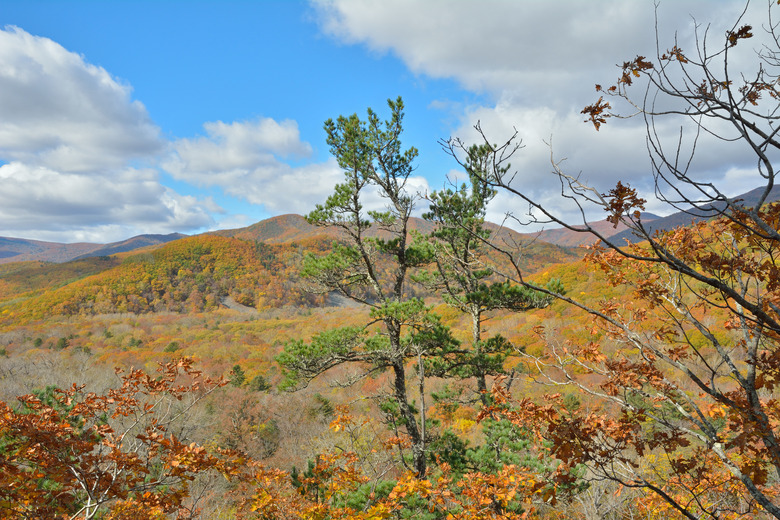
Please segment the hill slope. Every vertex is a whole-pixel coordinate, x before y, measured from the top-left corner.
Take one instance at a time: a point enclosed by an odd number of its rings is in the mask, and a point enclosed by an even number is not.
[[[65,244],[24,239],[18,238],[0,237],[0,263],[27,261],[38,261],[61,262],[67,261],[100,247],[100,244],[84,243]]]
[[[651,234],[656,231],[667,231],[677,227],[687,226],[693,223],[708,219],[719,215],[726,205],[722,203],[710,206],[706,206],[700,211],[694,213],[680,212],[646,223]],[[759,197],[764,188],[758,188],[738,196],[731,200],[741,200],[744,205],[749,207],[754,206],[758,203]],[[639,240],[629,229],[616,234],[612,237],[615,242],[620,245],[625,241],[631,242],[635,242]],[[772,202],[780,199],[780,186],[775,186],[768,197],[767,202]]]
[[[211,233],[175,240],[150,250],[84,259],[58,264],[35,262],[10,263],[0,269],[0,305],[6,306],[16,319],[30,320],[56,315],[88,315],[112,313],[201,312],[232,305],[260,309],[289,305],[305,307],[326,302],[325,296],[307,293],[297,274],[305,253],[326,254],[339,234],[333,229],[313,226],[297,215],[285,215],[265,220],[247,228]],[[521,267],[529,273],[581,257],[578,251],[541,242],[529,242],[513,231],[495,227],[496,240],[519,246]],[[431,223],[414,218],[413,227],[424,232],[432,230]],[[416,292],[423,289],[410,286],[409,291]]]
[[[315,238],[325,238],[336,239],[339,235],[337,230],[323,228],[309,224],[302,216],[295,214],[287,214],[266,219],[244,228],[214,231],[209,234],[261,242],[268,244],[285,244]]]
[[[286,244],[313,239],[322,239],[337,240],[341,235],[340,229],[333,227],[323,227],[309,224],[303,216],[295,214],[286,214],[269,218],[244,228],[214,231],[209,234],[264,242],[268,244]],[[410,230],[422,233],[430,233],[434,228],[433,224],[423,219],[412,217],[410,221]],[[368,234],[376,236],[378,233],[374,231]]]
[[[724,204],[711,206],[706,206],[695,215],[681,211],[662,217],[646,212],[642,213],[643,224],[652,232],[657,231],[667,231],[677,227],[684,226],[716,216],[722,209]],[[534,233],[520,233],[525,238],[538,240],[561,246],[572,247],[591,245],[597,241],[594,236],[586,232],[579,232],[565,228],[553,228]],[[635,242],[639,239],[629,230],[624,225],[620,224],[615,228],[612,223],[603,220],[588,223],[590,226],[605,237],[612,239],[614,243],[621,244],[626,241]],[[758,188],[737,196],[732,200],[742,200],[746,206],[754,206],[763,188]],[[780,201],[780,187],[775,187],[771,192],[767,202]],[[572,226],[581,230],[583,226]]]
[[[178,233],[172,233],[167,235],[151,234],[139,235],[123,241],[108,244],[91,251],[87,254],[75,258],[76,260],[90,257],[103,256],[108,256],[125,252],[133,251],[151,246],[165,244],[172,241],[182,239],[188,235]]]
[[[38,262],[17,262],[0,264],[0,301],[16,297],[38,293],[45,290],[52,290],[69,284],[86,277],[91,276],[120,265],[121,260],[115,257],[100,256],[62,263]]]
[[[541,241],[565,247],[575,247],[591,245],[596,241],[592,234],[584,231],[580,232],[566,228],[556,228],[552,229],[546,229],[537,233],[523,233],[522,235],[530,239],[534,237]],[[594,221],[587,224],[602,235],[608,238],[618,234],[626,230],[626,226],[622,224],[615,225],[607,220]],[[643,213],[642,217],[645,222],[653,222],[662,217],[649,213]],[[584,225],[572,226],[577,229],[583,229]]]
[[[83,243],[73,243],[69,244],[39,241],[16,238],[0,237],[0,263],[38,261],[60,263],[78,259],[101,256],[108,256],[116,253],[129,251],[153,245],[163,244],[187,236],[179,233],[174,233],[166,235],[144,234],[123,241],[107,244]]]
[[[7,302],[9,313],[16,320],[30,320],[56,315],[90,315],[111,313],[198,312],[213,310],[223,306],[223,300],[228,298],[242,305],[260,308],[288,305],[310,305],[318,302],[317,296],[305,293],[298,282],[296,271],[302,253],[295,248],[252,242],[233,238],[208,235],[201,235],[172,242],[148,252],[128,256],[119,263],[115,260],[106,262],[106,269],[63,286],[30,295],[10,294],[7,289],[5,296],[19,301]],[[316,249],[316,244],[307,244],[312,249]],[[63,264],[62,269],[75,264]]]

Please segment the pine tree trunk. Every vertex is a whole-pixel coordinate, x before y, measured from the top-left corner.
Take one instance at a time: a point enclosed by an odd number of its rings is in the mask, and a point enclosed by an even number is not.
[[[472,318],[472,342],[475,356],[479,357],[481,353],[481,311],[477,308],[471,310]],[[490,399],[487,391],[486,376],[483,368],[481,362],[475,367],[476,371],[477,387],[482,405],[486,407],[490,404]]]
[[[409,404],[406,389],[406,385],[405,368],[401,359],[393,365],[395,379],[394,382],[395,398],[399,406],[400,411],[405,423],[406,429],[411,441],[413,458],[413,464],[414,470],[418,478],[424,478],[426,471],[426,460],[424,440],[421,435],[416,418]]]

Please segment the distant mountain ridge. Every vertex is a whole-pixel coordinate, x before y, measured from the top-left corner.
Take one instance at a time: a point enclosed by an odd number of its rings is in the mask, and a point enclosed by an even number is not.
[[[339,234],[336,228],[324,228],[309,224],[303,216],[295,214],[286,214],[269,218],[243,228],[220,230],[208,232],[213,235],[265,242],[269,244],[280,244],[306,240],[315,238],[328,237],[337,238]]]
[[[293,214],[286,214],[269,218],[247,227],[235,229],[214,231],[209,234],[264,242],[268,244],[280,244],[304,241],[306,240],[327,238],[336,239],[340,236],[340,230],[336,227],[324,227],[311,224],[301,215]],[[410,231],[417,231],[424,234],[431,232],[435,227],[432,223],[419,218],[412,217],[409,222]],[[375,235],[379,232],[370,230],[368,236]]]
[[[647,222],[645,226],[651,234],[657,231],[667,231],[678,227],[691,225],[693,223],[708,219],[716,216],[722,212],[725,207],[725,203],[719,203],[703,207],[700,211],[689,213],[680,211],[671,215]],[[765,188],[758,188],[732,198],[731,201],[740,200],[746,207],[755,207],[759,201],[759,197],[763,192]],[[610,237],[613,242],[617,245],[622,245],[627,241],[632,243],[643,240],[631,232],[631,230],[624,230]],[[775,186],[770,192],[766,202],[774,202],[780,200],[780,186]]]
[[[176,240],[189,236],[178,233],[172,233],[167,235],[151,234],[139,235],[126,240],[105,245],[88,253],[75,258],[76,259],[99,256],[109,256],[115,254],[167,243]]]
[[[642,222],[651,234],[657,231],[667,231],[678,227],[691,225],[692,223],[717,216],[726,205],[722,203],[701,208],[696,215],[681,211],[662,217],[644,211],[641,216]],[[520,233],[523,237],[542,241],[561,246],[569,247],[586,246],[595,243],[597,239],[590,233],[577,231],[565,228],[552,228],[533,233]],[[617,245],[623,245],[627,241],[632,243],[643,240],[621,224],[616,227],[605,219],[587,224]],[[748,207],[756,205],[764,188],[757,188],[732,198],[731,200],[740,200]],[[766,202],[774,202],[780,200],[780,186],[774,186]],[[581,229],[582,225],[572,226]]]
[[[173,233],[168,235],[150,234],[139,235],[122,241],[107,244],[81,243],[66,244],[7,237],[0,237],[0,264],[12,262],[37,261],[62,263],[74,260],[132,251],[137,249],[165,244],[189,236],[178,233]],[[308,223],[302,215],[286,214],[269,218],[244,228],[213,231],[204,234],[236,238],[274,244],[281,244],[326,239],[337,239],[340,234],[337,228],[316,226]],[[498,237],[509,243],[532,240],[563,247],[575,247],[595,243],[595,238],[589,233],[563,228],[546,229],[536,233],[521,233],[488,222],[487,228],[496,233]],[[665,217],[660,217],[651,213],[642,213],[643,223],[652,231],[667,230],[707,218],[707,210],[704,215],[696,216],[683,212],[678,212]],[[626,240],[633,242],[639,240],[623,225],[615,226],[605,220],[588,223],[596,230],[619,245]],[[419,218],[411,218],[410,230],[428,233],[434,229],[434,224]],[[740,199],[748,206],[754,205],[763,189],[758,188],[733,198]],[[768,201],[772,202],[780,200],[780,186],[773,188]],[[710,216],[716,214],[723,206],[716,206],[709,209]]]
[[[12,262],[37,261],[62,263],[78,259],[101,256],[109,256],[117,253],[130,251],[144,247],[162,244],[188,236],[180,233],[173,233],[168,235],[151,234],[139,235],[122,241],[107,244],[87,243],[61,243],[31,240],[18,238],[0,237],[0,264]]]
[[[590,233],[583,231],[578,231],[566,228],[555,228],[551,229],[546,229],[536,233],[521,233],[526,238],[534,238],[538,240],[556,245],[567,247],[575,247],[591,245],[596,241],[595,237]],[[594,222],[589,222],[588,225],[603,236],[608,238],[627,230],[626,226],[620,223],[616,226],[605,219]],[[662,218],[657,215],[648,212],[644,212],[641,219],[645,222],[655,221]],[[577,225],[573,228],[580,229],[584,229],[585,225]]]
[[[299,215],[285,215],[268,219],[247,228],[200,234],[119,255],[100,256],[62,263],[40,262],[16,262],[0,265],[0,310],[9,310],[1,319],[37,320],[56,315],[88,315],[122,313],[182,312],[205,312],[226,307],[252,312],[289,306],[302,307],[327,304],[341,306],[348,302],[309,292],[300,278],[300,265],[306,254],[327,255],[339,237],[337,229],[313,226]],[[525,241],[513,230],[496,227],[495,239],[518,254],[517,262],[524,273],[535,273],[552,265],[571,262],[581,257],[580,251],[537,241]],[[410,221],[410,228],[423,232],[432,230],[432,223],[416,218]],[[108,253],[112,247],[125,248],[140,244],[142,240],[131,240],[126,243],[95,249],[98,253]],[[411,284],[407,289],[411,295],[425,294],[426,288]],[[509,270],[503,254],[489,262]],[[384,260],[379,258],[380,271],[385,268]]]
[[[32,261],[37,260],[63,262],[101,246],[100,244],[82,243],[63,244],[59,243],[6,237],[0,237],[0,263],[20,261]]]

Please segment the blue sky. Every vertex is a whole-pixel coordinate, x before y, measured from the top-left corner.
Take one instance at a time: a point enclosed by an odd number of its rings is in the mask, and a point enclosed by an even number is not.
[[[514,162],[520,183],[533,195],[554,205],[559,188],[550,173],[550,140],[554,157],[602,191],[622,180],[649,190],[649,169],[641,121],[628,121],[596,132],[582,121],[581,107],[595,100],[594,83],[609,83],[616,75],[615,64],[654,49],[652,0],[576,2],[402,0],[242,1],[0,1],[0,235],[63,242],[108,242],[142,233],[195,232],[248,225],[272,215],[307,212],[326,197],[341,175],[328,153],[321,124],[328,118],[372,108],[384,114],[386,99],[402,95],[406,105],[405,143],[421,150],[412,187],[422,192],[443,187],[456,166],[436,142],[452,135],[474,140],[472,125],[478,121],[496,141],[509,135],[515,127],[526,146]],[[690,42],[693,19],[717,23],[732,22],[742,2],[663,1],[657,12],[664,39],[679,31],[682,41]],[[736,193],[751,185],[741,153],[720,151],[719,160],[698,163],[701,174],[718,178]],[[495,200],[489,216],[498,221],[508,211],[522,211],[516,201],[502,195]]]

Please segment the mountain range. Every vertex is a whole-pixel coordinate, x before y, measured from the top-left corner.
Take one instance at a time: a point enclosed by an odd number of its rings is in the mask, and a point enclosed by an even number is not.
[[[37,261],[61,263],[90,257],[109,256],[114,254],[162,244],[185,237],[186,235],[178,233],[166,234],[168,235],[148,234],[140,235],[121,241],[107,244],[87,243],[61,243],[40,241],[17,238],[0,237],[0,264],[12,262]]]
[[[187,236],[178,232],[166,235],[152,234],[139,235],[122,241],[105,244],[89,243],[58,243],[7,237],[0,237],[0,263],[35,261],[61,263],[79,259],[111,255],[164,244]],[[317,237],[338,236],[337,230],[318,227],[310,224],[300,215],[287,214],[270,218],[244,228],[214,231],[207,234],[264,242],[268,244],[294,243]],[[530,233],[520,233],[492,224],[487,224],[498,237],[515,243],[519,239],[534,240],[564,247],[590,246],[595,240],[591,234],[577,230],[585,227],[573,225],[574,229],[556,228]],[[684,225],[716,215],[722,208],[723,204],[706,206],[695,213],[680,211],[671,215],[662,217],[651,213],[642,213],[642,221],[650,231],[665,230]],[[616,227],[605,220],[588,223],[594,229],[617,244],[638,241],[637,237],[622,224]],[[412,229],[425,234],[433,230],[433,224],[422,219],[412,218]],[[759,188],[735,197],[748,205],[754,205],[763,189]],[[780,200],[780,187],[775,187],[770,194],[769,201]]]

